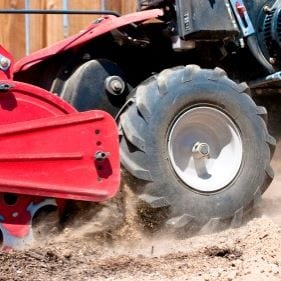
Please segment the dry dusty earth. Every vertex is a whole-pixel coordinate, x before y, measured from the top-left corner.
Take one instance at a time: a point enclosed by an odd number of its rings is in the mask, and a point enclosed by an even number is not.
[[[134,280],[211,280],[260,280],[281,280],[281,165],[279,161],[281,153],[281,147],[277,147],[273,164],[276,174],[275,180],[264,196],[260,205],[252,217],[241,228],[225,230],[219,233],[198,236],[180,240],[162,235],[158,237],[150,237],[144,234],[136,222],[131,208],[131,196],[129,192],[124,192],[123,197],[126,202],[126,209],[119,213],[121,207],[118,200],[105,206],[98,213],[98,218],[95,222],[85,225],[79,225],[79,218],[76,219],[76,224],[65,229],[62,234],[55,235],[48,235],[48,241],[41,241],[27,250],[12,252],[0,252],[0,280]],[[277,109],[272,109],[275,116],[270,125],[270,130],[279,138],[281,118]]]

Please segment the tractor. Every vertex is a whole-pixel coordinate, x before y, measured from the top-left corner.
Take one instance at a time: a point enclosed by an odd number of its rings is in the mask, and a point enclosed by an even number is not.
[[[139,214],[153,230],[161,228],[183,233],[196,233],[204,229],[216,230],[227,225],[235,227],[240,225],[244,216],[259,202],[261,197],[272,181],[274,173],[270,165],[276,142],[267,130],[267,112],[265,107],[257,105],[253,98],[257,95],[278,93],[281,80],[281,1],[250,0],[139,0],[139,12],[120,16],[111,11],[98,12],[103,15],[79,33],[21,59],[13,67],[14,79],[18,83],[27,83],[51,92],[56,100],[64,100],[82,114],[92,109],[105,111],[115,118],[118,127],[121,163],[126,175],[124,181],[133,182],[132,188],[139,200]]]

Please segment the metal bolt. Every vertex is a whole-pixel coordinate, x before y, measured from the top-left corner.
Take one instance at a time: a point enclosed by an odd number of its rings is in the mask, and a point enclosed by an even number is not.
[[[1,68],[6,69],[10,66],[10,60],[4,57],[1,57],[0,62],[0,64]]]
[[[272,57],[271,58],[270,56],[269,61],[271,64],[275,64],[276,63],[276,59]]]
[[[17,212],[15,212],[11,215],[15,218],[18,217],[19,213]]]
[[[95,160],[100,162],[105,160],[106,159],[110,156],[110,153],[108,152],[107,152],[100,151],[96,152],[95,156]]]
[[[208,144],[206,143],[202,143],[198,142],[196,143],[195,143],[192,149],[192,151],[194,158],[200,159],[203,158],[209,158],[210,156],[210,148]]]
[[[122,78],[118,76],[110,76],[105,79],[105,87],[108,92],[113,95],[119,95],[123,94],[126,88],[126,85]]]
[[[263,11],[266,13],[270,13],[272,10],[269,5],[265,5],[263,8]]]
[[[1,83],[0,84],[0,92],[3,93],[1,92],[6,92],[10,90],[10,89],[14,87],[15,86],[11,84]]]
[[[122,90],[122,83],[118,80],[113,80],[110,84],[111,88],[115,91],[117,92]]]

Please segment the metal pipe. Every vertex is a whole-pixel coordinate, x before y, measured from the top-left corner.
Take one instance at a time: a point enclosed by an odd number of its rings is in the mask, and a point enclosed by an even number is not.
[[[79,15],[77,14],[86,15],[112,15],[118,17],[120,17],[120,14],[118,12],[107,10],[27,10],[23,9],[13,10],[8,10],[0,9],[0,14],[70,14]]]
[[[101,0],[101,10],[106,10],[107,6],[106,0]]]
[[[64,36],[65,38],[68,37],[69,33],[68,31],[69,23],[68,15],[66,14],[63,15],[63,20]],[[68,10],[68,0],[63,0],[63,10]]]
[[[25,51],[26,55],[29,55],[30,53],[30,16],[27,14],[25,14]],[[25,0],[25,9],[28,10],[29,10],[30,6],[29,0]]]

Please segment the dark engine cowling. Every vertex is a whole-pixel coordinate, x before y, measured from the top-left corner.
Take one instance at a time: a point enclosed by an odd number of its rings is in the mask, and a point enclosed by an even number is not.
[[[175,0],[176,7],[178,30],[179,36],[184,40],[222,40],[232,38],[235,40],[242,37],[247,41],[252,53],[269,72],[273,72],[281,67],[281,0],[274,1],[258,0]]]
[[[209,1],[205,0],[176,0],[176,7],[178,27],[179,36],[183,39],[185,38],[199,40],[222,39],[226,37],[234,35],[239,33],[239,29],[235,22],[233,13],[232,12],[228,0],[213,0]]]
[[[175,8],[177,19],[177,28],[178,34],[181,39],[187,39],[204,40],[219,39],[231,36],[239,33],[239,29],[235,22],[234,16],[229,5],[229,0],[138,0],[139,8],[141,10],[156,8],[164,8],[165,12]]]
[[[238,47],[241,41],[238,40],[243,37],[252,54],[267,72],[271,73],[281,69],[281,0],[139,0],[140,8],[143,9],[159,7],[174,7],[177,19],[177,33],[181,40],[202,41],[208,42],[213,41],[221,41],[234,40]]]

